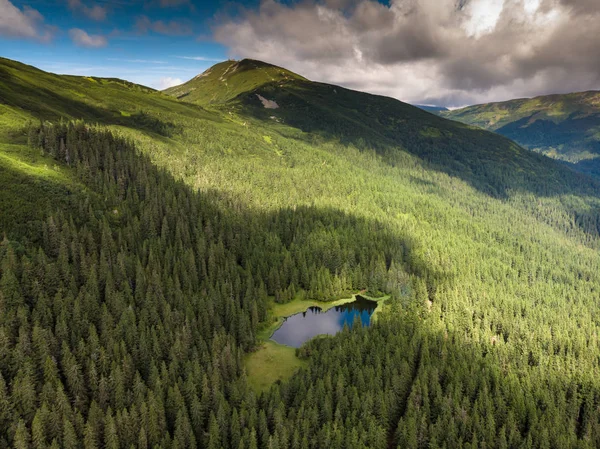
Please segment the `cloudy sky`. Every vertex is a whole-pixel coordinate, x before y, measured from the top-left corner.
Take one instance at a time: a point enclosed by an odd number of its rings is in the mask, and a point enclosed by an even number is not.
[[[103,76],[115,76],[159,88],[186,80],[221,59],[251,57],[287,67],[311,79],[390,96],[413,103],[455,106],[552,93],[600,89],[600,0],[304,0],[259,0],[218,2],[185,0],[69,0],[58,2],[47,0],[0,0],[0,55],[26,62],[54,72]]]

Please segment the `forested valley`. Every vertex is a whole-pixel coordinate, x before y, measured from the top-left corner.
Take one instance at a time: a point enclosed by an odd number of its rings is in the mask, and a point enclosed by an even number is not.
[[[492,134],[466,128],[400,104],[389,122],[382,120],[389,100],[369,99],[339,88],[334,110],[323,110],[327,86],[290,85],[278,91],[270,83],[261,92],[280,103],[282,111],[266,117],[250,94],[206,111],[152,92],[97,81],[65,79],[41,72],[62,99],[75,89],[90,93],[89,117],[79,117],[55,101],[48,110],[15,107],[14,101],[37,92],[21,86],[15,99],[1,104],[0,189],[0,437],[0,448],[390,448],[591,448],[600,446],[599,200],[596,182]],[[245,361],[264,344],[258,334],[271,324],[273,307],[305,299],[329,301],[359,292],[390,296],[373,326],[347,329],[333,337],[313,339],[296,352],[303,366],[289,377],[260,392],[251,385]],[[368,102],[373,130],[360,142],[353,116]],[[93,116],[101,101],[114,103],[119,116]],[[20,83],[13,66],[5,77]]]

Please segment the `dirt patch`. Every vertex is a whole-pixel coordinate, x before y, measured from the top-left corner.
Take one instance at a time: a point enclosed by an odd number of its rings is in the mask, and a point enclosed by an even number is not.
[[[279,106],[275,101],[269,100],[265,98],[258,94],[257,95],[257,96],[262,103],[264,107],[264,108],[271,109],[277,109],[280,107]]]

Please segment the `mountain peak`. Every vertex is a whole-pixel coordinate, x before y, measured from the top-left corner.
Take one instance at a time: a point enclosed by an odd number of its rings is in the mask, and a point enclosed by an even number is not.
[[[165,90],[166,94],[204,105],[222,103],[232,99],[239,95],[256,89],[266,84],[274,82],[283,82],[306,79],[284,68],[258,60],[248,59],[239,60],[228,60],[216,64],[182,85],[176,86]]]

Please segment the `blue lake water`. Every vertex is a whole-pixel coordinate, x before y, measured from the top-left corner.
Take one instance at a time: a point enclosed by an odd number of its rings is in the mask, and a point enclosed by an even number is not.
[[[324,334],[333,335],[342,330],[345,325],[351,327],[358,316],[363,326],[370,325],[371,316],[376,308],[378,303],[357,295],[355,301],[349,303],[334,307],[324,312],[318,307],[311,307],[305,312],[299,313],[286,318],[282,325],[272,334],[271,339],[278,343],[287,345],[293,347],[298,347],[315,336]]]

